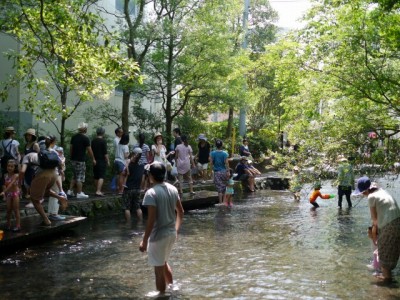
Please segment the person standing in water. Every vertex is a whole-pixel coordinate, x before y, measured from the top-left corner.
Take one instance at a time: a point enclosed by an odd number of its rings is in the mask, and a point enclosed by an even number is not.
[[[392,271],[397,265],[400,255],[400,209],[395,199],[386,191],[370,181],[368,177],[365,176],[358,179],[356,189],[353,194],[367,197],[372,223],[371,233],[374,244],[377,244],[379,253],[379,262],[382,273],[382,277],[379,277],[386,283],[390,283],[392,280]]]
[[[147,207],[148,215],[146,229],[139,247],[140,252],[148,252],[148,265],[154,266],[156,287],[160,293],[164,293],[168,284],[173,284],[172,271],[168,263],[168,260],[174,244],[183,219],[184,212],[177,189],[172,185],[164,181],[166,169],[163,163],[155,162],[150,165],[149,172],[149,179],[152,186],[146,193],[143,200],[143,205]]]
[[[345,196],[350,209],[352,206],[351,197],[351,193],[354,188],[355,179],[354,178],[354,174],[352,166],[345,157],[341,155],[338,159],[339,166],[338,167],[338,208],[341,209],[342,207],[342,202],[343,196]]]

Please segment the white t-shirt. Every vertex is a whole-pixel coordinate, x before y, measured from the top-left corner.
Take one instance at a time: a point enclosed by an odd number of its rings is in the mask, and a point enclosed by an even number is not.
[[[400,210],[397,203],[389,193],[382,189],[379,189],[374,192],[368,195],[368,199],[369,207],[375,207],[377,212],[378,230],[386,225],[392,221],[400,217]]]
[[[129,153],[129,147],[128,145],[118,144],[116,148],[115,155],[115,161],[119,161],[125,164],[126,159],[125,156],[126,153]]]
[[[164,163],[166,162],[166,147],[163,145],[161,145],[161,149],[159,155],[156,154],[157,147],[156,145],[152,145],[152,150],[154,154],[154,161]]]
[[[170,235],[176,235],[175,223],[176,221],[176,215],[175,210],[177,201],[179,201],[179,197],[178,192],[176,188],[170,184],[163,182],[155,185],[146,192],[143,201],[143,206],[155,206],[157,211],[155,223],[149,238],[149,241],[156,241]]]

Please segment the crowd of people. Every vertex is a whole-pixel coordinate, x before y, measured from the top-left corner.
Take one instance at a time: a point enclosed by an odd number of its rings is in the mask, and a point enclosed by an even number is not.
[[[255,192],[254,177],[261,174],[250,162],[251,155],[247,139],[243,139],[243,143],[239,150],[241,156],[234,171],[230,167],[228,162],[232,159],[224,149],[222,140],[218,139],[211,145],[204,133],[197,136],[197,149],[191,149],[188,136],[181,134],[180,128],[175,128],[172,133],[174,140],[170,148],[165,145],[163,136],[160,132],[154,133],[152,146],[145,143],[145,134],[140,133],[137,138],[137,143],[130,143],[129,134],[125,133],[121,127],[116,128],[113,141],[114,161],[110,162],[110,155],[104,128],[100,127],[96,129],[96,137],[91,140],[88,135],[88,123],[82,122],[78,124],[77,131],[71,138],[69,144],[69,158],[66,162],[63,148],[58,146],[56,137],[52,135],[37,137],[35,129],[29,127],[23,135],[25,143],[22,147],[16,138],[16,130],[12,127],[7,127],[0,143],[3,190],[1,195],[7,201],[7,227],[16,232],[20,230],[19,201],[22,197],[30,201],[25,207],[35,208],[42,217],[44,226],[50,226],[52,221],[64,220],[65,216],[59,213],[60,208],[66,208],[68,198],[75,197],[79,200],[89,198],[89,194],[84,192],[84,184],[88,173],[86,169],[88,159],[92,160],[94,188],[94,197],[105,197],[104,186],[107,170],[112,168],[115,193],[122,196],[126,220],[130,220],[131,212],[135,212],[138,219],[142,220],[142,213],[140,209],[141,195],[151,188],[148,175],[150,163],[159,162],[165,166],[165,180],[178,187],[178,193],[182,196],[184,182],[188,181],[189,195],[195,195],[193,173],[197,174],[200,184],[204,184],[212,177],[219,196],[219,202],[232,208],[233,180],[241,181],[250,192]],[[45,169],[40,166],[41,150],[46,150],[57,154],[59,162],[57,166]],[[72,175],[65,193],[64,188],[66,164]],[[48,197],[47,214],[42,205],[45,197]],[[10,225],[14,214],[15,226]],[[38,190],[46,192],[38,194]]]
[[[101,127],[96,129],[96,137],[91,140],[88,136],[88,124],[81,121],[69,144],[69,160],[66,161],[63,148],[56,145],[58,141],[54,135],[38,136],[32,127],[24,133],[25,144],[21,153],[14,127],[7,127],[3,138],[0,142],[2,181],[2,189],[0,196],[7,202],[6,229],[18,233],[21,229],[19,206],[21,196],[32,201],[26,206],[35,208],[43,220],[41,226],[51,226],[53,221],[60,221],[66,218],[58,212],[67,208],[68,203],[67,198],[74,197],[79,200],[90,198],[83,190],[86,177],[86,163],[89,158],[93,165],[94,196],[99,197],[105,196],[103,189],[107,169],[112,167],[114,175],[115,193],[121,196],[126,222],[131,223],[131,213],[135,211],[137,220],[143,220],[141,205],[147,207],[147,226],[138,250],[148,253],[148,264],[154,266],[156,286],[160,292],[164,292],[167,285],[173,283],[172,270],[167,262],[183,219],[183,210],[181,202],[184,180],[188,182],[190,195],[195,195],[192,174],[195,170],[199,177],[199,183],[204,185],[211,176],[219,195],[219,202],[229,207],[233,206],[234,180],[242,181],[245,187],[251,192],[255,192],[254,177],[261,173],[248,162],[251,155],[248,146],[248,141],[244,139],[240,152],[242,156],[239,160],[235,170],[231,169],[229,165],[230,158],[221,140],[216,140],[214,145],[210,144],[205,134],[200,134],[197,139],[198,147],[194,151],[189,144],[189,138],[177,128],[173,129],[174,143],[170,149],[165,145],[163,135],[158,132],[154,134],[152,146],[145,144],[145,134],[138,134],[137,143],[130,146],[129,136],[119,126],[115,131],[115,137],[113,141],[114,160],[111,165],[107,141],[105,137],[105,129]],[[67,164],[72,173],[66,194],[63,188]],[[48,197],[47,212],[43,206],[44,198]],[[144,192],[143,202],[140,200]],[[15,224],[11,225],[14,218]]]
[[[57,139],[52,135],[37,137],[35,129],[27,129],[24,135],[25,144],[21,153],[19,143],[15,138],[16,132],[13,127],[7,127],[0,143],[1,158],[2,188],[0,195],[7,203],[6,229],[18,233],[21,229],[21,222],[19,212],[19,202],[22,195],[31,201],[27,206],[35,208],[43,220],[41,226],[51,226],[51,222],[65,219],[59,212],[68,206],[67,198],[87,199],[89,196],[83,190],[86,174],[86,163],[88,156],[92,161],[95,196],[104,197],[103,186],[107,168],[113,167],[115,183],[115,193],[121,195],[126,221],[130,223],[132,211],[136,213],[136,219],[143,220],[141,205],[146,206],[148,214],[146,229],[138,250],[148,253],[148,262],[154,269],[157,289],[162,293],[173,280],[168,259],[183,219],[182,197],[184,180],[188,181],[190,194],[194,195],[192,172],[196,168],[200,184],[204,184],[209,178],[211,169],[214,184],[218,194],[219,202],[227,207],[233,207],[234,181],[240,181],[249,192],[255,192],[255,177],[261,174],[252,164],[248,141],[245,137],[239,151],[240,155],[235,169],[230,168],[230,163],[233,159],[224,148],[223,140],[217,139],[214,144],[210,144],[205,134],[200,134],[197,138],[197,149],[193,150],[186,135],[182,135],[179,128],[173,129],[174,142],[169,150],[164,143],[164,138],[160,132],[154,133],[152,146],[145,144],[145,134],[138,134],[138,142],[130,146],[129,136],[119,126],[115,131],[115,137],[113,141],[114,161],[111,165],[104,127],[96,128],[96,138],[91,140],[88,136],[88,124],[82,121],[70,141],[68,165],[73,173],[66,194],[63,188],[65,177],[66,161],[63,148],[56,145]],[[338,208],[342,209],[342,198],[346,197],[348,208],[352,207],[351,194],[367,196],[372,223],[368,233],[374,245],[374,266],[384,281],[392,281],[392,270],[396,267],[400,254],[400,209],[392,196],[365,177],[360,178],[356,185],[352,166],[344,156],[339,156],[337,160],[338,164]],[[300,201],[303,182],[299,166],[294,166],[290,187],[296,201]],[[316,182],[309,200],[314,209],[318,208],[317,198],[330,199],[336,195],[321,193],[321,182]],[[45,197],[49,198],[47,212],[42,205]],[[144,192],[143,203],[140,197]]]

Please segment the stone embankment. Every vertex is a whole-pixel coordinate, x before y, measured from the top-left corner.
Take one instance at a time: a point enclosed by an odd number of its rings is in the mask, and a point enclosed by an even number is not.
[[[61,213],[65,215],[90,217],[101,217],[122,212],[122,200],[120,195],[110,193],[102,197],[98,197],[89,194],[89,198],[85,199],[69,198],[69,205],[66,211]],[[184,186],[184,193],[182,197],[182,203],[185,211],[190,210],[208,207],[218,203],[218,196],[211,180],[207,180],[205,184],[195,183],[194,188],[196,195],[189,195],[187,185]],[[287,189],[289,180],[287,177],[272,172],[256,177],[256,186],[259,190],[263,189],[282,190]],[[20,203],[20,208],[21,218],[38,214],[34,208],[26,208],[25,205],[29,203],[27,199],[22,199]],[[4,201],[0,206],[0,223],[4,223],[6,210]],[[245,192],[245,188],[241,186],[240,182],[235,182],[235,192]],[[47,200],[43,204],[47,209]]]

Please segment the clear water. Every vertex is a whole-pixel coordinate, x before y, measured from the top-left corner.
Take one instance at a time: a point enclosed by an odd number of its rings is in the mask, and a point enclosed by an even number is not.
[[[294,203],[290,192],[260,191],[243,199],[235,199],[235,205],[231,210],[221,206],[186,213],[183,226],[170,261],[175,282],[164,298],[169,299],[394,299],[400,299],[400,290],[397,283],[387,286],[380,286],[368,266],[372,257],[372,246],[365,232],[370,223],[369,211],[365,198],[353,198],[354,209],[338,211],[336,199],[318,201],[321,207],[314,212],[306,199],[311,189],[306,186],[303,191],[303,198],[300,203]],[[143,299],[155,297],[154,270],[147,265],[147,255],[139,252],[138,248],[145,223],[125,225],[122,215],[105,219],[92,221],[51,241],[1,257],[0,264],[0,299]],[[394,177],[381,180],[384,187],[398,197],[398,179]],[[335,188],[328,182],[324,182],[322,192],[335,193]],[[400,271],[398,266],[394,273],[396,280],[400,283]]]

